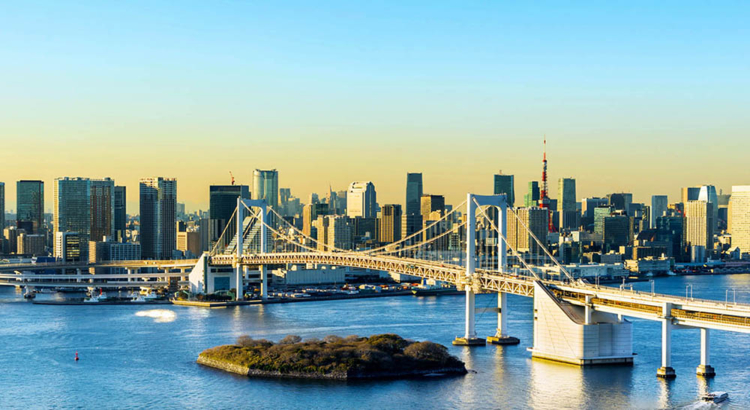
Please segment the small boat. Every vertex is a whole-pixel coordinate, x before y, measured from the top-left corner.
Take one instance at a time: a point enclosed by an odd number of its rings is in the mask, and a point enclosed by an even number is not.
[[[728,399],[728,393],[719,391],[715,391],[717,392],[712,392],[702,395],[701,399],[706,402],[720,403]]]
[[[36,296],[36,294],[32,291],[26,291],[23,296],[26,299],[34,299]]]
[[[668,271],[667,274],[669,276],[677,276],[677,273],[670,271]]]
[[[446,287],[435,285],[420,285],[412,288],[413,295],[418,296],[432,296],[441,294],[446,293],[452,293],[458,290],[454,287]]]
[[[90,297],[84,300],[84,303],[95,303],[104,302],[108,300],[108,298],[104,292],[100,291],[99,295],[93,295]]]

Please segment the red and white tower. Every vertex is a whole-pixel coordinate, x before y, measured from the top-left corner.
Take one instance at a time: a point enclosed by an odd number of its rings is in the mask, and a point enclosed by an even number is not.
[[[546,135],[544,141],[543,167],[542,180],[542,187],[540,193],[539,206],[544,209],[547,209],[548,215],[548,232],[554,232],[555,230],[552,219],[552,212],[550,208],[550,200],[548,194],[547,166],[546,149]]]

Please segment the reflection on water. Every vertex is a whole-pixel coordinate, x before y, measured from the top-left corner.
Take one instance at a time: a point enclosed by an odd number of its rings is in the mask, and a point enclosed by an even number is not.
[[[167,323],[172,322],[176,319],[176,315],[174,311],[163,309],[152,309],[154,310],[140,311],[135,313],[136,316],[141,317],[146,317],[153,318],[155,323]]]

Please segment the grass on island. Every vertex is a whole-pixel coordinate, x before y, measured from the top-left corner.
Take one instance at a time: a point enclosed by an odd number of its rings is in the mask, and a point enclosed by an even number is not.
[[[450,354],[445,346],[430,342],[415,342],[406,340],[396,334],[382,334],[369,337],[350,336],[345,338],[334,336],[328,336],[322,340],[310,339],[303,341],[300,336],[290,335],[276,343],[263,339],[256,340],[248,336],[240,336],[235,345],[226,345],[208,349],[200,355],[208,358],[223,361],[247,367],[255,370],[284,373],[335,374],[354,376],[385,374],[416,374],[424,371],[449,369],[462,373],[466,372],[464,363]]]

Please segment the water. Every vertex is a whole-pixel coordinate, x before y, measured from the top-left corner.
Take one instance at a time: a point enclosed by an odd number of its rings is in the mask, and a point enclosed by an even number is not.
[[[712,331],[711,356],[718,375],[706,385],[694,373],[699,361],[699,330],[673,331],[673,363],[678,379],[666,383],[654,376],[660,364],[660,324],[634,319],[635,366],[582,368],[532,359],[526,349],[532,341],[532,299],[510,296],[510,333],[522,339],[520,346],[463,348],[450,346],[452,339],[463,331],[463,296],[383,298],[210,309],[169,306],[49,306],[28,304],[11,288],[0,289],[0,408],[303,408],[308,409],[411,408],[711,408],[696,401],[704,389],[729,391],[731,400],[725,407],[750,408],[750,335]],[[446,345],[477,373],[446,379],[349,382],[248,379],[199,366],[194,361],[203,349],[232,342],[242,334],[277,340],[290,333],[312,338],[330,335],[368,335],[392,331],[410,339],[431,340]],[[736,287],[737,302],[750,302],[750,275],[672,278],[656,279],[656,292],[684,295],[687,283],[693,284],[694,297],[725,300],[725,288]],[[495,313],[478,313],[477,329],[480,335],[492,335],[497,322]],[[495,295],[478,295],[477,308],[497,306]],[[650,283],[636,283],[634,288],[650,292]],[[82,359],[78,362],[73,361],[76,350]]]

